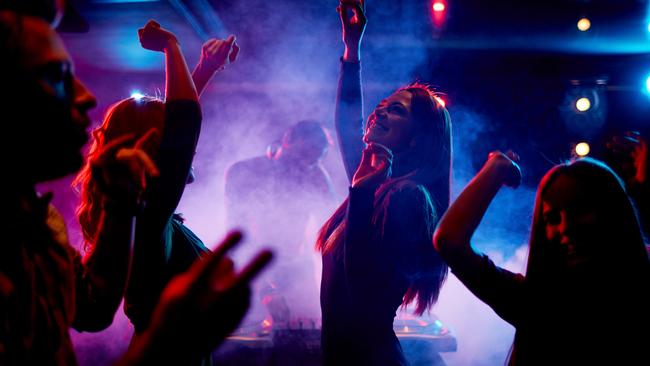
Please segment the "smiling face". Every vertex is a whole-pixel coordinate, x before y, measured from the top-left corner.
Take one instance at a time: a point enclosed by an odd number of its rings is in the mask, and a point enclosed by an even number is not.
[[[363,138],[364,142],[369,143],[378,143],[387,147],[397,153],[404,151],[411,147],[413,131],[412,112],[412,94],[407,91],[403,90],[395,93],[382,101],[375,109],[368,119],[365,134]]]
[[[557,247],[568,268],[591,261],[597,253],[599,244],[608,236],[608,224],[604,218],[605,214],[599,200],[595,199],[586,193],[586,186],[576,179],[565,175],[560,175],[547,189],[543,196],[542,203],[542,218],[545,230],[545,235],[548,242]]]

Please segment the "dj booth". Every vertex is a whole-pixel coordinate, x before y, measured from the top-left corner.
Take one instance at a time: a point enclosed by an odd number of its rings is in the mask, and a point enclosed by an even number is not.
[[[215,363],[221,365],[250,366],[254,365],[295,366],[321,366],[320,335],[321,331],[319,321],[312,319],[301,319],[289,322],[272,324],[267,320],[241,328],[214,352]],[[405,355],[412,366],[440,366],[445,365],[439,352],[456,352],[456,340],[447,328],[436,318],[428,321],[417,319],[396,319],[394,329],[403,349]]]

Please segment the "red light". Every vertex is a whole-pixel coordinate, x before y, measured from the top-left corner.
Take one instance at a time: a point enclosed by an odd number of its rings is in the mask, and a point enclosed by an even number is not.
[[[446,8],[444,3],[439,1],[437,1],[433,3],[432,8],[434,12],[441,12],[445,11]]]

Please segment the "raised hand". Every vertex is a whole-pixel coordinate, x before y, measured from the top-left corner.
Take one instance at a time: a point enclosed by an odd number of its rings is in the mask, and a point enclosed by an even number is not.
[[[129,206],[137,204],[140,197],[146,186],[146,176],[154,177],[160,175],[156,165],[146,152],[148,145],[152,144],[158,137],[157,129],[152,128],[138,140],[134,142],[134,136],[130,134],[118,138],[104,146],[100,154],[91,160],[91,169],[93,178],[97,183],[99,188],[108,199]]]
[[[345,47],[344,60],[349,61],[358,61],[360,45],[365,29],[367,23],[367,19],[365,15],[365,6],[363,0],[341,0],[340,5],[336,8],[340,15],[342,26],[342,36]]]
[[[491,166],[499,172],[499,176],[503,177],[503,184],[512,188],[516,188],[521,184],[522,176],[521,170],[518,164],[520,159],[518,155],[512,151],[509,151],[505,154],[499,151],[494,151],[489,154],[486,164]]]
[[[235,62],[239,53],[240,49],[237,43],[234,35],[230,35],[226,40],[218,39],[210,39],[203,44],[199,65],[205,69],[213,72],[223,68],[228,64]]]
[[[236,328],[248,309],[250,296],[249,283],[272,260],[272,253],[268,251],[260,251],[239,274],[234,270],[232,262],[225,253],[241,241],[242,234],[234,231],[212,253],[195,263],[184,273],[173,278],[163,292],[153,318],[155,323],[151,327],[152,337],[160,343],[151,346],[156,349],[162,346],[173,345],[173,352],[180,353],[180,357],[186,356],[191,357],[208,353],[220,343]]]
[[[361,161],[352,179],[352,187],[366,187],[374,190],[391,176],[391,171],[393,155],[389,148],[377,143],[370,143],[363,151]]]
[[[172,44],[177,44],[178,42],[174,34],[160,26],[160,24],[153,20],[149,20],[143,28],[138,29],[138,36],[142,47],[149,50],[163,52]]]
[[[648,169],[648,146],[646,141],[638,132],[632,131],[628,131],[622,136],[614,136],[606,145],[608,156],[607,161],[610,165],[621,177],[625,181],[627,185],[644,185],[647,183]]]

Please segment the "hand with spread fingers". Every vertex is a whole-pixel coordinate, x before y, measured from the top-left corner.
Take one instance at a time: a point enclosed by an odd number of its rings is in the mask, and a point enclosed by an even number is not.
[[[272,253],[267,250],[260,251],[241,271],[236,272],[232,262],[225,254],[242,240],[241,232],[233,232],[227,236],[213,252],[195,263],[185,272],[173,278],[164,290],[152,319],[152,325],[145,335],[133,349],[132,356],[136,356],[137,362],[127,362],[127,364],[146,364],[150,357],[158,357],[162,360],[190,360],[213,350],[237,327],[249,307],[250,290],[249,284],[272,259]]]
[[[160,175],[156,165],[147,153],[147,146],[153,143],[158,137],[157,129],[152,128],[134,143],[134,135],[130,134],[117,138],[105,146],[100,154],[91,160],[91,169],[93,176],[99,188],[104,194],[107,200],[114,201],[129,206],[137,204],[141,194],[146,187],[146,176],[155,177]]]

